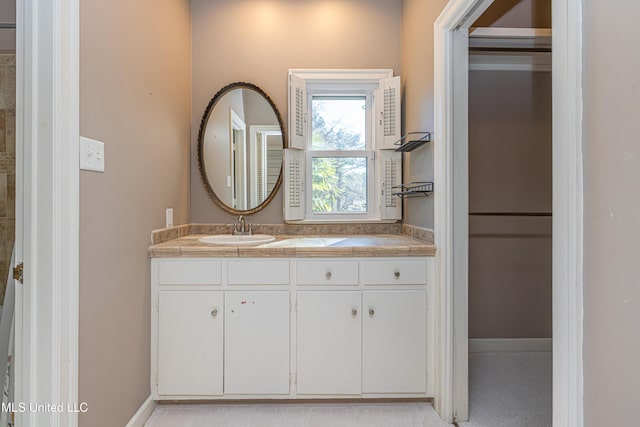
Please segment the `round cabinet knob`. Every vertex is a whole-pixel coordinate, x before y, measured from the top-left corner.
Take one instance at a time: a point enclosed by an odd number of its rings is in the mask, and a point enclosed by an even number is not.
[[[353,308],[351,312],[352,314],[352,316],[357,316],[358,312],[357,309]]]
[[[376,311],[372,308],[369,308],[369,314],[370,316],[374,316],[375,312]]]
[[[396,270],[394,273],[395,278],[398,279],[400,278],[400,271]]]
[[[326,274],[326,279],[329,280],[330,280],[332,276],[332,272],[331,271],[327,271]]]
[[[218,313],[218,309],[216,308],[214,308],[211,312],[211,316],[214,318],[216,318]]]

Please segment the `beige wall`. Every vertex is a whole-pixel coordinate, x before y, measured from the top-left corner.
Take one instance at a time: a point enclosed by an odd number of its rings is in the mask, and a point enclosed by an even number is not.
[[[584,160],[584,233],[584,313],[585,423],[586,427],[638,425],[638,416],[635,409],[640,398],[640,331],[640,284],[638,262],[640,251],[640,144],[638,140],[640,129],[640,59],[637,54],[640,31],[637,20],[640,15],[640,3],[633,1],[604,2],[599,0],[583,0],[584,82],[584,121],[583,138]]]
[[[259,0],[192,0],[193,88],[192,104],[193,108],[191,159],[191,221],[231,223],[236,218],[220,210],[209,198],[201,182],[197,164],[196,137],[202,115],[207,104],[219,89],[234,81],[246,81],[258,85],[274,100],[286,124],[287,120],[287,72],[289,68],[393,68],[396,74],[400,73],[401,0],[276,0],[267,2]],[[282,223],[283,205],[281,189],[269,206],[263,211],[249,218],[253,223]]]
[[[81,135],[105,141],[106,173],[80,172],[80,342],[79,399],[88,403],[89,412],[80,415],[80,427],[108,427],[125,425],[149,394],[150,322],[150,286],[148,248],[151,230],[164,227],[164,209],[173,206],[176,224],[188,222],[188,179],[190,121],[190,12],[188,0],[142,1],[114,0],[82,0],[81,5],[80,97]]]
[[[433,24],[448,1],[442,0],[425,1],[421,0],[402,0],[402,49],[404,133],[415,131],[426,131],[433,132],[434,120],[433,107],[434,85],[433,49],[434,37]],[[430,142],[406,155],[404,161],[404,181],[433,181],[433,147]],[[433,195],[427,198],[419,197],[406,200],[404,206],[404,215],[405,223],[422,227],[433,228]]]
[[[484,240],[472,238],[471,251],[484,255],[487,244],[500,255],[501,265],[487,268],[491,260],[479,257],[471,260],[471,273],[480,284],[470,290],[470,337],[547,337],[551,335],[550,300],[550,240],[548,220],[531,221],[524,226],[530,237],[517,239],[496,237],[496,224],[485,219],[471,225],[478,233],[485,234]],[[403,0],[402,27],[402,57],[404,132],[417,131],[433,131],[433,24],[446,4],[446,0],[437,1]],[[550,0],[535,0],[511,1],[497,0],[477,24],[491,26],[550,27]],[[405,182],[433,179],[433,144],[428,144],[405,156]],[[433,228],[433,197],[408,199],[404,204],[405,223],[429,228]],[[538,121],[531,127],[539,126],[540,119],[530,111],[521,111],[528,103],[534,101],[542,83],[547,92],[544,102],[549,103],[549,82],[531,81],[511,81],[512,85],[523,93],[519,121],[533,119]],[[536,193],[528,198],[517,198],[525,204],[520,207],[526,210],[533,206],[540,210],[550,210],[549,197],[550,174],[546,174],[540,183],[544,191],[529,186]],[[545,144],[543,150],[535,151],[534,141],[529,140],[534,155],[542,154],[550,168],[550,144]],[[498,283],[490,279],[499,270],[506,270],[506,276]],[[496,80],[476,82],[485,90],[491,90]],[[517,286],[508,287],[518,276],[523,277],[523,271],[529,271]],[[544,125],[548,134],[550,114],[547,107]],[[520,224],[511,225],[511,229],[521,227]],[[512,315],[519,312],[520,316],[514,319]],[[513,256],[523,252],[528,256]],[[513,272],[513,266],[523,267]],[[496,113],[496,109],[483,112]],[[522,123],[511,122],[517,127]],[[521,251],[513,252],[514,246]],[[490,194],[500,194],[497,190]]]
[[[11,52],[15,51],[16,41],[16,31],[13,29],[0,29],[0,53],[5,52]],[[16,22],[16,0],[3,0],[0,4],[0,22]]]
[[[449,0],[402,0],[402,58],[404,133],[414,131],[433,131],[433,74],[433,24]],[[497,0],[474,25],[481,26],[514,27],[551,27],[551,0]],[[405,156],[404,182],[433,180],[433,151],[432,144],[428,144]],[[433,229],[433,197],[408,199],[404,205],[404,217],[406,223]]]
[[[469,212],[552,212],[551,73],[514,71],[470,71],[469,79]],[[469,338],[536,338],[551,337],[552,323],[552,260],[551,217],[516,217],[469,216]]]
[[[500,27],[523,28],[551,28],[551,0],[495,0],[492,4],[478,20],[474,24],[474,26],[483,27]]]

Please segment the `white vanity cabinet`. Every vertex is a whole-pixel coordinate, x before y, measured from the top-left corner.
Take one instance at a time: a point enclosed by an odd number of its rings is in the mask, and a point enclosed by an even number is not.
[[[390,291],[366,291],[299,291],[297,299],[297,393],[303,395],[332,395],[426,393],[427,348],[427,297],[425,290]]]
[[[422,393],[426,392],[427,308],[426,292],[420,290],[392,291],[394,290],[372,291],[363,291],[363,312],[362,393]]]
[[[178,291],[160,291],[158,295],[158,374],[157,379],[158,393],[165,395],[222,395],[223,363],[223,306],[222,291]]]
[[[154,400],[225,399],[261,399],[351,398],[380,397],[384,398],[433,397],[429,372],[433,370],[433,314],[427,309],[433,290],[434,259],[430,257],[354,257],[337,258],[314,257],[286,258],[185,258],[153,258],[151,264],[152,298],[151,387]]]
[[[361,291],[298,291],[297,296],[297,394],[328,395],[352,395],[361,393]]]
[[[223,395],[223,344],[224,308],[223,293],[220,289],[222,281],[222,264],[220,260],[210,259],[176,259],[152,262],[152,314],[152,387],[157,395],[165,395],[195,397],[204,395],[219,396]]]
[[[224,384],[224,394],[246,394],[289,395],[289,315],[290,300],[288,291],[226,291],[225,296]]]

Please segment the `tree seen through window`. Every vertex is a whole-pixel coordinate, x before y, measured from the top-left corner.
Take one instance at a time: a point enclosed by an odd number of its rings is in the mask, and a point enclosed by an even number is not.
[[[322,151],[322,155],[312,157],[312,210],[316,213],[367,213],[367,157],[350,156],[344,151],[366,151],[365,110],[365,97],[352,97],[332,98],[320,97],[312,100],[312,150]],[[342,152],[333,156],[328,151]]]

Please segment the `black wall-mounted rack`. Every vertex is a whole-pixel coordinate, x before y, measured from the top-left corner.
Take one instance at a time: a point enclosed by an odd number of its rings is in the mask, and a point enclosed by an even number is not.
[[[407,152],[412,151],[417,148],[425,144],[431,140],[431,134],[428,132],[410,132],[405,134],[401,139],[394,143],[398,147],[394,150],[397,152]]]
[[[392,187],[392,194],[393,194],[403,199],[405,198],[421,196],[427,196],[433,192],[433,182],[412,182],[410,183],[397,185]]]

